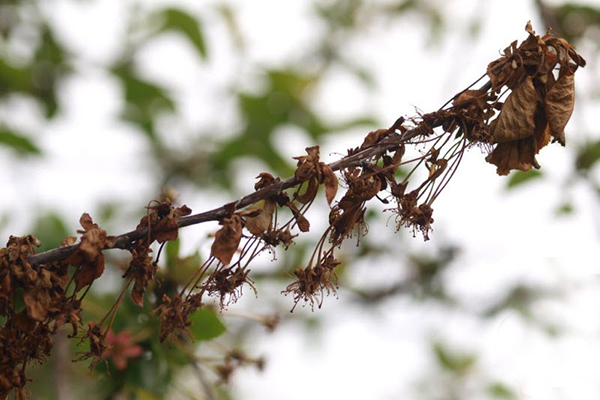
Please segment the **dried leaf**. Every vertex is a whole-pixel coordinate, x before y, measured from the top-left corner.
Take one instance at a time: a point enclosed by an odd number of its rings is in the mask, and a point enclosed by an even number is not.
[[[39,321],[45,320],[49,311],[51,301],[49,292],[47,288],[39,287],[33,287],[23,293],[23,300],[25,304],[27,314],[32,320]]]
[[[75,291],[77,292],[83,288],[91,284],[102,275],[105,268],[104,257],[101,252],[94,261],[86,262],[80,266],[74,277],[75,285]]]
[[[401,162],[405,152],[405,146],[403,143],[394,153],[392,159],[392,165],[398,166]]]
[[[498,144],[494,150],[486,157],[486,161],[497,166],[497,175],[507,175],[513,169],[525,171],[529,171],[532,166],[539,168],[539,165],[535,159],[536,150],[535,139],[532,135],[531,137],[526,138],[511,142],[502,143]]]
[[[136,279],[134,286],[131,292],[131,298],[133,302],[137,305],[141,307],[143,307],[143,301],[144,295],[146,291],[146,286],[142,280]]]
[[[254,185],[255,190],[258,190],[271,185],[271,184],[275,183],[276,179],[269,173],[264,172],[259,174],[257,177],[260,180]]]
[[[61,246],[68,246],[72,245],[76,243],[77,239],[75,236],[66,236],[61,242]]]
[[[308,147],[305,149],[307,153],[312,159],[315,163],[319,161],[320,155],[320,149],[318,145],[313,146],[309,147]]]
[[[295,193],[294,200],[296,200],[302,204],[307,204],[314,200],[318,192],[318,180],[314,177],[309,180],[308,185],[304,193],[300,195],[298,192]]]
[[[523,83],[509,95],[503,107],[492,135],[496,143],[504,143],[521,139],[526,138],[533,135],[535,126],[534,117],[538,101],[538,95],[535,89],[531,78],[527,77]]]
[[[84,213],[80,219],[80,223],[85,230],[83,231],[79,230],[78,232],[83,234],[77,250],[66,262],[79,268],[75,274],[74,279],[76,285],[75,292],[88,285],[101,276],[104,270],[104,256],[101,251],[105,248],[107,236],[106,232],[95,224],[89,214]]]
[[[322,163],[321,166],[323,174],[323,183],[325,188],[326,194],[326,198],[329,205],[331,204],[336,195],[338,187],[338,181],[336,176],[332,169],[326,164]]]
[[[211,256],[215,257],[224,265],[228,265],[236,252],[242,235],[242,221],[240,215],[235,214],[230,218],[224,218],[222,223],[223,227],[215,234],[215,240],[211,247]]]
[[[92,218],[88,213],[84,213],[80,218],[79,223],[80,221],[80,225],[85,229],[83,230],[87,231],[98,227],[98,225],[94,223],[93,222]]]
[[[436,163],[430,165],[429,170],[429,175],[428,180],[432,181],[438,178],[445,170],[447,166],[448,162],[446,159],[441,159],[436,161]]]
[[[304,156],[294,157],[294,159],[298,160],[297,164],[297,168],[294,174],[295,178],[300,182],[303,182],[310,179],[316,175],[317,171],[316,167],[319,161],[320,155],[319,146],[313,146],[305,149],[308,155]]]
[[[310,228],[310,223],[293,203],[289,202],[287,205],[292,212],[296,221],[297,225],[301,232],[308,232]]]
[[[163,243],[167,241],[175,241],[178,237],[178,224],[173,214],[171,214],[166,217],[158,221],[155,227],[152,228],[152,232],[158,243]]]
[[[486,108],[486,104],[487,92],[480,90],[466,90],[461,93],[457,96],[453,102],[454,107],[464,108],[468,108],[474,106],[482,110]]]
[[[360,147],[360,149],[364,149],[372,146],[381,140],[383,136],[389,132],[387,129],[379,129],[374,131],[373,131],[368,134],[367,135],[364,140]]]
[[[242,216],[245,216],[245,226],[247,230],[255,236],[260,237],[271,227],[273,216],[276,206],[276,201],[273,199],[268,199],[259,203],[261,208],[251,208],[249,214],[242,213]]]
[[[131,294],[132,301],[142,308],[144,295],[150,282],[154,280],[158,269],[157,265],[153,263],[152,258],[149,254],[152,250],[147,246],[145,241],[138,241],[131,250],[132,259],[124,275],[124,278],[134,277],[135,281]]]
[[[564,129],[570,118],[573,112],[575,96],[574,75],[570,74],[566,74],[560,77],[557,82],[553,85],[546,95],[544,103],[546,114],[550,128],[552,137],[563,146],[565,146],[565,134]]]
[[[298,227],[301,232],[308,232],[310,229],[310,223],[307,218],[303,215],[299,213],[295,216],[295,217]]]

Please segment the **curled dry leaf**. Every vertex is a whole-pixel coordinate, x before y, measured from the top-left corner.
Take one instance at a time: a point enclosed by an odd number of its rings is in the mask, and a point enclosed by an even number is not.
[[[300,186],[298,190],[294,195],[294,199],[302,204],[307,204],[314,200],[318,192],[318,188],[319,184],[316,178],[312,177],[309,181],[304,193],[299,194]]]
[[[163,243],[167,241],[172,241],[178,239],[178,225],[177,218],[191,214],[192,210],[185,205],[174,209],[169,203],[170,209],[168,214],[161,218],[159,214],[159,220],[153,228],[152,231],[156,239],[159,243]]]
[[[240,216],[235,214],[230,218],[224,218],[221,224],[223,225],[215,235],[215,240],[211,247],[211,256],[215,257],[224,265],[228,265],[233,257],[238,248],[242,235],[242,220]]]
[[[539,168],[539,165],[535,159],[536,150],[535,147],[535,138],[532,136],[512,142],[501,143],[497,145],[495,149],[486,157],[486,161],[497,166],[497,173],[500,175],[506,175],[513,169],[524,171],[529,171],[532,166]]]
[[[310,179],[315,176],[317,172],[316,168],[320,158],[319,146],[313,146],[305,149],[308,155],[304,156],[294,157],[294,159],[298,160],[297,164],[297,168],[294,174],[295,178],[300,182],[303,182]]]
[[[245,217],[245,227],[249,232],[258,237],[262,237],[271,227],[274,212],[276,208],[276,203],[275,199],[271,198],[267,200],[261,201],[247,211],[240,214]]]
[[[95,280],[101,276],[104,270],[104,256],[102,252],[106,244],[107,235],[105,231],[98,227],[93,221],[89,214],[84,213],[80,219],[80,223],[84,230],[78,230],[78,232],[83,234],[77,250],[66,262],[79,268],[74,275],[75,289],[76,292],[89,285]]]
[[[141,307],[143,306],[144,295],[149,284],[155,278],[158,268],[152,261],[152,257],[148,256],[151,250],[146,244],[145,241],[139,241],[131,251],[132,259],[127,270],[124,275],[125,278],[131,277],[135,279],[134,285],[131,292],[131,298],[135,304]]]
[[[338,185],[337,177],[333,171],[327,164],[321,163],[321,165],[323,176],[323,183],[325,188],[326,196],[327,201],[330,206],[337,193]]]
[[[279,178],[275,178],[269,173],[264,172],[259,174],[257,177],[260,180],[254,184],[256,185],[254,186],[255,190],[258,190],[271,185],[277,181],[279,181]]]
[[[453,102],[453,107],[472,109],[484,110],[487,105],[486,101],[487,97],[487,92],[480,90],[467,90],[462,92],[457,96]]]
[[[76,243],[77,239],[75,236],[66,236],[61,242],[61,246],[68,246],[72,245]]]
[[[377,129],[379,130],[372,131],[368,134],[367,135],[364,140],[360,147],[360,149],[364,149],[372,146],[382,140],[382,139],[385,135],[389,133],[389,129]]]
[[[494,140],[498,143],[503,143],[517,140],[528,137],[533,135],[535,126],[534,117],[538,101],[538,95],[534,87],[531,77],[527,77],[523,83],[514,91],[508,97],[505,104],[504,104],[493,133]]]
[[[574,87],[574,75],[570,74],[566,74],[558,78],[560,79],[553,85],[546,95],[544,104],[546,114],[552,135],[554,139],[564,146],[566,141],[565,136],[564,129],[573,112],[575,96]]]
[[[299,210],[292,202],[288,202],[287,205],[288,207],[292,212],[296,221],[297,225],[301,232],[308,232],[310,229],[310,224],[309,222]]]

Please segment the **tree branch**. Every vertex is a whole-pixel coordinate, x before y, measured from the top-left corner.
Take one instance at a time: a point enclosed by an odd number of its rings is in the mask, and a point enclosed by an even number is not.
[[[390,128],[390,135],[373,146],[362,149],[354,154],[346,156],[337,161],[328,164],[333,171],[361,165],[384,151],[391,150],[423,133],[424,126],[420,125],[401,134],[394,133],[394,129]],[[245,196],[233,203],[236,211],[277,194],[284,190],[294,187],[299,184],[295,177],[291,177],[285,180],[278,182]],[[76,251],[80,244],[75,244],[49,250],[29,257],[28,261],[31,266],[35,266],[66,259]],[[227,206],[222,206],[211,210],[188,216],[180,217],[177,221],[179,228],[211,221],[217,221],[228,216]],[[148,229],[144,227],[117,236],[112,248],[125,249],[129,248],[132,243],[148,234]],[[429,127],[434,128],[441,125],[441,121],[434,121]]]

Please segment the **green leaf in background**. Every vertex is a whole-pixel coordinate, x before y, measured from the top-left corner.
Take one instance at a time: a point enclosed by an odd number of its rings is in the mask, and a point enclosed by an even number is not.
[[[45,106],[46,110],[46,117],[51,118],[56,115],[59,106],[57,96],[57,82],[61,74],[68,70],[69,66],[65,64],[65,55],[63,49],[48,25],[43,25],[41,43],[36,52],[33,66],[33,77],[34,89],[32,94],[41,99]]]
[[[599,28],[600,24],[600,8],[590,5],[578,4],[569,2],[553,8],[556,22],[558,26],[554,27],[561,35],[571,43],[580,38],[588,28],[593,27]]]
[[[439,364],[446,370],[458,374],[465,374],[469,368],[472,367],[476,359],[473,355],[465,354],[460,354],[453,352],[446,346],[440,343],[433,343],[433,349]]]
[[[537,170],[531,170],[526,172],[522,171],[514,171],[510,176],[506,185],[506,189],[513,189],[520,186],[525,183],[537,179],[541,178],[543,174]]]
[[[575,210],[574,206],[573,205],[570,201],[566,201],[562,203],[556,208],[555,213],[558,216],[564,216],[572,214]]]
[[[166,264],[167,268],[171,270],[176,267],[179,255],[180,244],[180,240],[178,237],[176,240],[167,242],[165,251],[166,253]]]
[[[588,172],[600,158],[600,140],[596,141],[588,144],[578,149],[578,152],[576,157],[575,166],[578,171],[584,174]]]
[[[508,388],[502,383],[493,383],[488,386],[486,390],[490,397],[496,399],[505,399],[509,400],[513,399],[517,399],[515,393]]]
[[[165,21],[161,31],[162,32],[169,30],[179,31],[187,37],[192,43],[203,60],[207,58],[207,50],[205,41],[201,31],[199,22],[194,18],[188,14],[178,9],[173,8],[169,8],[162,11],[161,14]]]
[[[28,92],[33,86],[32,79],[32,73],[31,68],[24,67],[22,68],[18,68],[7,63],[0,57],[0,94],[2,95],[14,91]]]
[[[113,73],[121,79],[125,94],[125,99],[130,109],[125,111],[124,118],[127,120],[139,124],[143,130],[147,132],[151,138],[154,138],[154,119],[158,111],[175,111],[175,104],[171,97],[166,93],[166,89],[152,83],[143,80],[136,76],[130,63],[113,68]]]
[[[41,151],[31,140],[26,137],[22,135],[9,130],[5,128],[0,128],[0,145],[5,146],[10,148],[16,152],[21,155],[41,155]]]
[[[46,118],[51,119],[58,111],[58,103],[56,90],[57,82],[60,77],[60,73],[67,70],[64,59],[64,52],[60,44],[56,41],[52,32],[48,25],[44,24],[40,28],[40,41],[33,58],[28,64],[18,67],[6,62],[0,58],[0,97],[13,92],[19,92],[28,94],[44,104]]]
[[[189,328],[189,329],[196,340],[211,340],[219,336],[225,332],[226,328],[213,311],[209,309],[200,309],[187,319],[193,324]]]
[[[227,171],[232,161],[242,156],[256,157],[266,163],[272,173],[283,176],[288,176],[293,173],[292,160],[285,160],[273,145],[271,138],[277,128],[292,125],[302,129],[316,141],[320,137],[332,131],[310,108],[307,93],[318,81],[318,76],[311,74],[302,73],[289,69],[271,70],[266,72],[267,85],[265,90],[259,94],[238,93],[238,102],[242,116],[246,123],[239,134],[223,144],[220,151],[211,156],[215,180],[225,187],[228,183]],[[217,178],[218,173],[224,174]]]
[[[60,247],[62,240],[67,236],[75,232],[69,232],[66,225],[61,217],[56,212],[49,212],[46,214],[42,215],[38,218],[32,231],[42,244],[42,246],[39,251],[43,251]]]

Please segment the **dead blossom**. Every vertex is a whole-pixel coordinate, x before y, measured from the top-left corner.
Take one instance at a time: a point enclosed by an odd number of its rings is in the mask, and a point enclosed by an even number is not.
[[[505,175],[515,169],[524,171],[540,167],[535,157],[543,147],[554,141],[565,145],[565,128],[574,108],[574,73],[586,62],[567,41],[550,33],[539,37],[527,23],[528,38],[519,45],[516,41],[504,50],[502,56],[488,65],[486,74],[490,81],[478,89],[466,88],[439,110],[407,120],[401,117],[387,129],[379,129],[368,133],[359,147],[349,149],[346,157],[330,165],[321,161],[319,146],[305,148],[306,154],[295,157],[296,167],[293,178],[283,181],[264,171],[257,177],[255,199],[248,208],[240,210],[239,201],[223,206],[208,259],[200,265],[186,284],[167,294],[157,295],[158,301],[153,313],[160,322],[160,339],[181,340],[191,336],[189,317],[204,305],[207,297],[216,297],[222,308],[238,300],[245,285],[256,291],[248,265],[265,250],[274,253],[277,246],[289,248],[298,234],[311,231],[308,212],[322,187],[325,202],[330,208],[328,225],[315,247],[308,262],[294,269],[291,282],[282,293],[293,295],[293,309],[301,302],[321,307],[325,295],[337,294],[339,261],[335,254],[347,238],[360,237],[368,232],[366,213],[368,204],[373,201],[383,202],[395,215],[398,229],[408,228],[414,236],[419,231],[427,241],[434,221],[432,204],[454,175],[466,151],[474,145],[490,151],[485,160],[495,165],[498,174]],[[117,238],[110,236],[87,214],[82,214],[79,243],[73,235],[65,238],[62,243],[75,249],[57,261],[31,265],[28,260],[41,244],[34,236],[10,237],[5,248],[0,250],[0,343],[0,398],[6,398],[13,390],[16,398],[26,398],[26,366],[32,363],[45,361],[50,355],[54,336],[62,326],[71,325],[72,336],[86,342],[89,349],[79,359],[92,359],[91,367],[110,358],[126,366],[125,355],[109,348],[114,339],[111,328],[114,315],[130,287],[132,302],[143,307],[146,292],[153,286],[159,271],[158,260],[153,258],[151,244],[177,240],[181,218],[192,213],[188,206],[174,207],[169,199],[150,202],[136,230],[139,234],[127,242],[126,250],[132,255],[123,275],[126,282],[118,299],[100,322],[86,321],[87,329],[83,328],[81,304],[89,289],[103,274],[105,266],[104,250],[116,247]],[[262,367],[263,362],[232,351],[218,369],[219,377],[225,382],[238,365],[252,363]],[[140,351],[131,345],[129,356]],[[340,185],[334,169],[341,174]],[[284,191],[280,185],[291,182]]]

